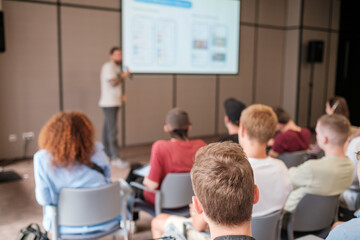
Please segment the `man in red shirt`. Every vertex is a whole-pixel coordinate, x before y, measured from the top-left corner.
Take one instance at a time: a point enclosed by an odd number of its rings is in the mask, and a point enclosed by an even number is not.
[[[306,128],[302,128],[296,125],[294,121],[290,119],[290,116],[281,108],[278,107],[273,109],[276,114],[278,119],[277,130],[279,132],[275,137],[272,147],[269,153],[270,156],[276,158],[279,156],[277,155],[287,152],[294,152],[308,149],[310,146],[310,141],[311,135],[310,131]]]
[[[191,127],[188,115],[186,112],[178,108],[174,108],[169,111],[166,117],[164,131],[169,133],[172,139],[168,140],[159,140],[154,143],[151,150],[150,167],[150,171],[147,177],[144,178],[143,184],[147,187],[154,190],[160,188],[162,182],[168,173],[186,172],[190,172],[191,168],[192,168],[197,150],[206,144],[205,142],[199,139],[193,140],[188,140],[188,133]],[[156,194],[144,191],[144,199],[149,203],[154,204]]]

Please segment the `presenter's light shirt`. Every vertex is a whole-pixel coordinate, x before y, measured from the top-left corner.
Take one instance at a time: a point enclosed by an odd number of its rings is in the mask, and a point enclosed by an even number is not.
[[[120,65],[115,64],[113,61],[109,61],[105,63],[104,63],[101,69],[100,79],[101,85],[101,94],[99,102],[99,106],[102,107],[117,107],[121,106],[121,102],[122,92],[121,84],[117,84],[116,86],[112,86],[110,82],[111,79],[117,78],[121,75],[121,70]]]

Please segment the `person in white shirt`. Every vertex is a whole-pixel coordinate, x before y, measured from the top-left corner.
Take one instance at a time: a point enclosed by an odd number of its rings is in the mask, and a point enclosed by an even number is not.
[[[123,161],[120,157],[119,152],[119,148],[117,138],[118,133],[117,124],[117,115],[125,96],[122,96],[122,85],[123,80],[131,74],[129,71],[123,72],[121,71],[122,55],[122,50],[117,47],[113,47],[110,51],[110,59],[108,62],[104,63],[101,69],[100,79],[101,83],[101,94],[99,102],[99,106],[102,107],[105,115],[105,119],[103,131],[103,142],[105,149],[106,154],[110,157],[113,165],[120,167],[127,167],[129,162]]]
[[[275,113],[270,107],[259,104],[255,104],[246,108],[242,113],[240,118],[239,137],[239,142],[247,155],[254,172],[255,183],[258,187],[260,192],[259,202],[254,205],[252,216],[254,217],[266,215],[283,208],[288,196],[292,190],[292,187],[287,167],[285,165],[282,161],[268,156],[266,152],[267,142],[274,136],[277,123],[277,118]]]

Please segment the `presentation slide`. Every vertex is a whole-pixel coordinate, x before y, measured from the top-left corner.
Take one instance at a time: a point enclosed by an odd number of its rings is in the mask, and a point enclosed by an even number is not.
[[[128,69],[133,73],[156,73],[179,74],[238,74],[240,9],[240,0],[122,0],[122,34],[123,66],[124,70]]]

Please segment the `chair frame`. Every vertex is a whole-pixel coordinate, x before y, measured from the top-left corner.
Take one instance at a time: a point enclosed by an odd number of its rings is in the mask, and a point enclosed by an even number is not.
[[[62,189],[59,196],[59,201],[61,205],[61,197],[63,193],[67,191],[78,192],[79,195],[81,192],[92,191],[119,191],[119,198],[118,196],[119,203],[119,207],[121,215],[121,220],[119,224],[113,228],[106,232],[98,232],[86,234],[59,234],[59,227],[60,223],[59,219],[61,214],[59,211],[59,206],[49,205],[44,206],[45,209],[51,213],[52,225],[51,234],[53,240],[64,239],[97,239],[106,235],[113,234],[114,239],[116,235],[120,235],[124,236],[124,239],[127,240],[128,238],[128,232],[126,228],[126,222],[127,218],[126,213],[126,196],[127,194],[122,191],[119,182],[114,182],[98,188],[88,188],[78,189],[66,188]],[[102,206],[106,207],[106,204],[99,204],[99,209]],[[89,225],[95,225],[93,224],[84,224],[84,226]],[[124,228],[119,227],[124,225]]]
[[[253,217],[251,223],[252,227],[252,231],[257,230],[259,230],[254,227],[253,229],[254,220],[257,221],[261,220],[265,221],[269,218],[278,217],[276,225],[275,234],[275,238],[276,240],[280,240],[281,234],[281,226],[282,220],[283,214],[282,216],[283,210],[281,209],[279,210],[278,210],[263,216]],[[259,240],[261,240],[261,238],[258,239],[258,237],[255,239]],[[266,237],[265,239],[272,239],[267,237]],[[254,235],[256,234],[252,233],[253,236],[256,236]]]
[[[297,212],[301,211],[302,205],[304,205],[309,202],[312,202],[311,198],[329,198],[329,200],[333,200],[337,202],[336,203],[334,209],[328,209],[332,211],[332,212],[327,211],[332,217],[333,218],[329,220],[329,226],[330,226],[332,222],[336,222],[337,221],[339,202],[339,196],[341,195],[325,196],[318,195],[312,194],[305,194],[305,196],[301,199],[293,213],[287,213],[290,215],[289,220],[287,223],[287,230],[288,240],[294,240],[294,231],[310,232],[319,230],[324,229],[328,226],[324,226],[326,225],[319,227],[307,228],[306,226],[301,228],[296,228],[296,218]],[[322,216],[319,214],[315,215],[318,216]]]
[[[284,162],[284,163],[287,167],[288,168],[295,167],[305,162],[307,158],[307,151],[305,150],[301,150],[303,151],[289,152],[280,154],[277,158]]]
[[[163,187],[166,183],[167,179],[170,178],[175,175],[188,175],[190,180],[190,173],[186,172],[187,173],[171,173],[167,174],[167,175],[162,183],[161,188],[158,190],[153,190],[146,187],[142,184],[137,182],[130,182],[130,185],[135,188],[136,188],[150,192],[155,193],[155,198],[154,211],[148,211],[145,209],[141,209],[139,210],[144,210],[151,214],[151,215],[156,216],[160,214],[164,208],[163,203]],[[192,200],[188,200],[190,201],[183,206],[179,206],[169,207],[170,208],[188,208],[188,204],[190,204]],[[174,212],[170,211],[170,213],[175,214],[176,214],[176,209]],[[194,195],[193,191],[191,195]],[[189,216],[189,213],[188,215],[185,216]],[[133,209],[134,211],[134,206]]]
[[[280,240],[281,232],[282,213],[282,209],[263,216],[253,217],[251,221],[252,229],[252,234],[254,238],[254,227],[253,229],[254,220],[260,220],[276,216],[278,216],[278,219],[276,225],[275,234],[275,238],[276,240]],[[192,229],[196,231],[192,223],[188,222],[183,222],[183,234],[187,240],[187,228]],[[204,237],[211,238],[210,233],[208,232],[202,231],[204,232],[200,232]],[[269,239],[268,236],[264,239]],[[263,240],[261,239],[255,238],[258,240]]]

